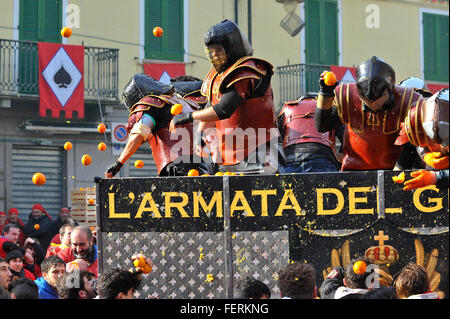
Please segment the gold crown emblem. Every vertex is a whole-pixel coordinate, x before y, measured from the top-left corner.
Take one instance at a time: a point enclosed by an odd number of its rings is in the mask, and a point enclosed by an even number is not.
[[[398,260],[399,256],[398,252],[393,246],[389,245],[384,245],[384,241],[389,239],[389,237],[385,235],[383,231],[379,231],[378,235],[374,236],[374,240],[378,240],[380,245],[370,247],[365,251],[365,255],[372,263],[379,264],[383,264],[392,263]]]

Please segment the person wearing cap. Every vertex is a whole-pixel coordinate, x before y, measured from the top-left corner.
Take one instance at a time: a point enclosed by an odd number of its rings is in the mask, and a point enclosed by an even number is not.
[[[356,83],[336,83],[328,85],[324,82],[325,71],[321,76],[319,81],[320,87],[315,116],[316,127],[319,132],[326,132],[337,128],[340,123],[345,123],[343,142],[343,156],[341,170],[345,171],[354,170],[389,170],[393,169],[402,150],[402,146],[395,143],[397,138],[400,134],[401,124],[404,120],[408,110],[411,105],[424,103],[425,98],[412,88],[395,85],[395,70],[381,58],[374,56],[356,66]]]
[[[50,217],[46,211],[41,204],[35,204],[32,208],[26,225],[22,229],[25,235],[28,237],[36,238],[40,243],[42,249],[46,250],[53,236],[52,231],[52,221]]]
[[[32,280],[36,280],[36,276],[27,269],[24,266],[25,259],[24,258],[24,254],[19,250],[13,250],[8,253],[6,257],[6,262],[7,260],[12,276],[12,281],[19,278],[27,278]]]
[[[75,226],[79,226],[78,222],[71,217],[71,212],[70,208],[66,207],[62,207],[59,212],[59,216],[52,223],[52,243],[55,238],[56,237],[54,236],[59,237],[59,231],[62,225],[67,224],[71,224]]]
[[[17,224],[21,227],[25,226],[24,225],[23,221],[20,219],[18,209],[13,207],[14,208],[10,208],[8,212],[8,218],[7,223],[12,223]]]

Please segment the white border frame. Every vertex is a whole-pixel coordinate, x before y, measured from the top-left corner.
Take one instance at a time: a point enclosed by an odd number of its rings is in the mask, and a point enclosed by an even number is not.
[[[338,0],[337,2],[338,12],[338,60],[339,66],[342,66],[343,57],[342,34],[342,0]],[[303,28],[300,32],[300,63],[302,64],[306,63],[305,46],[305,28]],[[304,2],[302,2],[299,7],[300,13],[299,15],[302,20],[305,21],[304,8]]]
[[[420,7],[419,10],[419,32],[420,60],[420,75],[423,80],[427,82],[425,79],[424,68],[424,51],[423,32],[423,15],[424,13],[428,13],[438,15],[444,15],[449,16],[449,12],[445,10],[435,9],[426,8]]]

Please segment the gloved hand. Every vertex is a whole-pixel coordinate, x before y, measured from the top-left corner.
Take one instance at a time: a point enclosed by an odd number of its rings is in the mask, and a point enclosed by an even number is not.
[[[173,122],[174,126],[182,125],[185,124],[193,122],[192,112],[190,112],[188,113],[178,114],[173,117]]]
[[[339,84],[340,83],[336,81],[333,85],[329,86],[325,84],[324,78],[325,74],[329,71],[323,71],[321,75],[319,81],[319,88],[320,86],[319,94],[325,97],[334,97],[335,95],[334,90]]]
[[[123,165],[123,164],[118,161],[117,161],[108,167],[106,172],[105,173],[105,177],[110,178],[114,177],[120,170]]]
[[[449,167],[449,155],[445,156],[443,153],[439,152],[428,152],[430,153],[426,153],[423,160],[424,160],[426,164],[436,169],[448,169]]]
[[[431,185],[435,185],[436,183],[436,173],[432,171],[423,170],[419,170],[411,173],[411,176],[414,177],[414,178],[405,182],[403,190],[407,191],[428,186]]]

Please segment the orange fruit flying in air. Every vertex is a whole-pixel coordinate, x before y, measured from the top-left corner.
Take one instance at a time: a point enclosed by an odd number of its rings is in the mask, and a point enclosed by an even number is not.
[[[64,27],[61,31],[61,35],[66,38],[70,37],[72,34],[72,30],[68,27]]]
[[[45,175],[39,172],[38,172],[34,174],[32,178],[33,183],[40,186],[40,185],[44,185],[46,183],[46,179]]]
[[[140,168],[144,167],[144,162],[141,160],[136,160],[134,164],[136,168]]]
[[[101,141],[98,145],[98,149],[101,151],[105,151],[107,148],[106,144],[102,142]]]
[[[87,166],[91,164],[92,160],[92,159],[88,154],[84,154],[81,159],[81,163],[85,166]]]
[[[67,151],[72,149],[72,143],[70,142],[66,142],[64,145],[64,149],[67,150]]]
[[[99,133],[104,133],[106,131],[106,127],[105,124],[101,123],[99,125],[98,123],[97,129]]]
[[[172,115],[176,115],[181,113],[183,108],[181,104],[174,104],[171,108],[171,113]]]
[[[364,274],[366,271],[367,264],[363,261],[360,260],[360,261],[355,262],[353,266],[353,271],[357,274]]]
[[[163,34],[163,29],[160,27],[158,26],[154,28],[153,31],[153,35],[156,37],[161,37]]]
[[[141,268],[143,273],[146,274],[150,273],[152,271],[152,267],[146,262],[142,254],[142,253],[137,256],[137,258],[133,261],[133,265],[137,268]]]
[[[39,224],[35,224],[34,227],[35,231],[36,230],[40,229],[40,225]]]
[[[198,170],[195,169],[191,169],[188,173],[187,175],[190,176],[198,176],[200,175]]]
[[[335,84],[336,82],[336,77],[334,73],[330,71],[328,72],[326,72],[324,76],[324,82],[327,86],[331,86]]]

